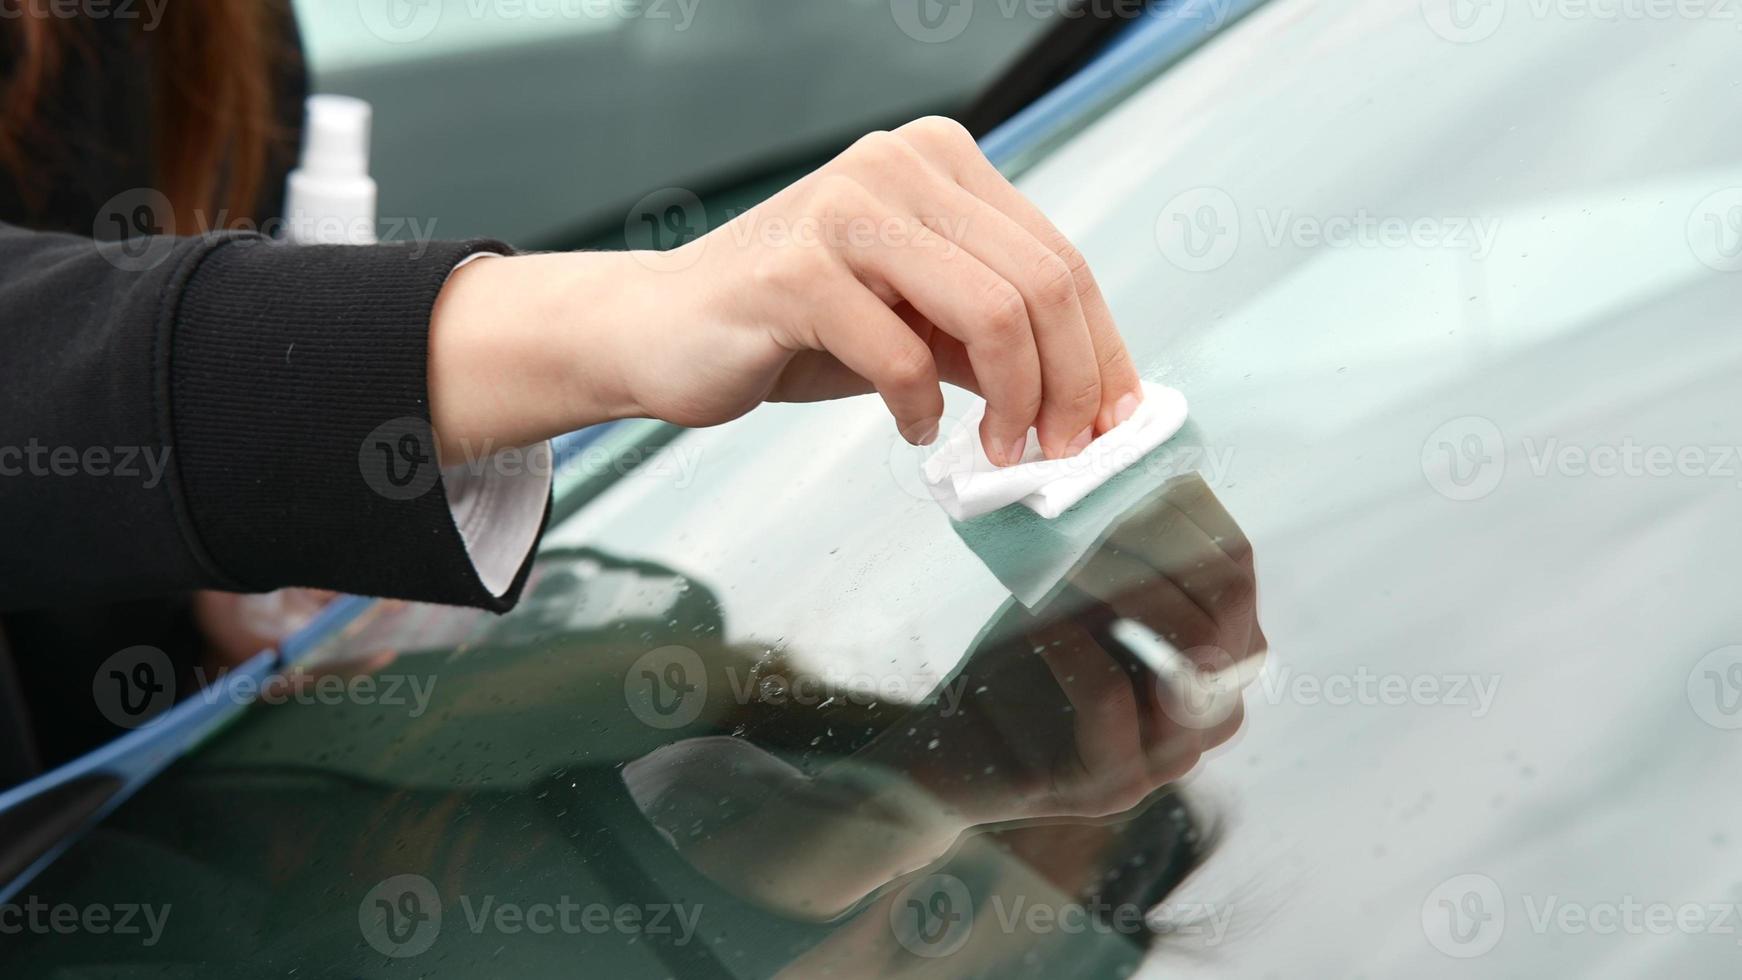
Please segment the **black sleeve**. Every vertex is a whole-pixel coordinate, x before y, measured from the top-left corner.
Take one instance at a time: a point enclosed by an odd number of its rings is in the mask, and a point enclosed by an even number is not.
[[[0,612],[54,605],[125,600],[201,587],[250,592],[296,585],[502,610],[513,606],[527,569],[504,598],[491,597],[479,581],[450,512],[436,466],[427,395],[428,325],[435,299],[456,262],[477,251],[509,251],[493,242],[397,244],[360,247],[282,245],[256,235],[140,239],[115,244],[0,225],[0,555]]]

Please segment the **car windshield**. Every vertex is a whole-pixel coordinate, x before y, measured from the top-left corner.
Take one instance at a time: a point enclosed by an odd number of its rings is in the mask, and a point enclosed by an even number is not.
[[[1083,115],[1018,181],[1088,255],[1144,375],[1186,392],[1192,417],[1179,436],[1055,522],[1019,509],[952,523],[919,482],[918,461],[873,399],[761,410],[721,429],[620,425],[563,465],[555,517],[522,605],[507,617],[382,603],[311,657],[319,675],[278,690],[106,821],[32,887],[51,906],[156,909],[161,930],[74,945],[23,936],[20,957],[39,972],[168,969],[184,974],[704,977],[1711,974],[1735,964],[1734,768],[1742,726],[1742,639],[1730,596],[1742,551],[1734,380],[1742,363],[1742,131],[1724,124],[1737,95],[1733,24],[1689,16],[1594,17],[1597,7],[1368,3],[1352,9],[1274,0],[1114,104]]]
[[[374,106],[371,172],[379,184],[384,236],[412,237],[412,220],[441,238],[494,237],[527,249],[623,248],[631,205],[654,189],[678,187],[705,194],[712,210],[754,205],[724,194],[736,184],[794,180],[867,131],[933,112],[957,112],[1057,22],[1053,3],[1010,5],[1007,15],[947,19],[930,30],[919,20],[893,16],[888,2],[749,0],[723,4],[684,0],[294,0],[315,89],[364,98]],[[935,0],[901,0],[916,11]]]

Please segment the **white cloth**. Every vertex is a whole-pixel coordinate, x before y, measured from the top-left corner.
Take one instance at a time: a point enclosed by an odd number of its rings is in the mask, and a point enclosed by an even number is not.
[[[450,511],[481,583],[492,596],[504,596],[536,543],[546,504],[553,485],[552,446],[547,441],[524,450],[520,466],[500,466],[494,458],[474,463],[463,463],[442,469],[442,479]],[[474,261],[500,255],[484,252],[467,257],[455,266],[453,273]]]
[[[1032,429],[1022,462],[1002,469],[991,463],[980,441],[979,426],[985,410],[984,400],[977,403],[922,466],[922,476],[932,495],[954,520],[965,521],[1018,502],[1044,518],[1053,519],[1176,434],[1187,419],[1187,400],[1178,390],[1145,381],[1143,402],[1129,419],[1095,440],[1077,457],[1047,460]]]

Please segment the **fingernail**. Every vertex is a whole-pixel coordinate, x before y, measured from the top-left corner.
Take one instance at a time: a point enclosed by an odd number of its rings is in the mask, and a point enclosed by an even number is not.
[[[1076,456],[1089,446],[1094,436],[1092,425],[1085,428],[1067,444],[1065,456]]]
[[[1012,439],[1006,446],[1004,454],[1004,465],[1008,466],[1017,464],[1022,459],[1027,447],[1027,439],[1025,435]]]
[[[1141,402],[1140,396],[1135,393],[1126,393],[1116,401],[1114,411],[1114,425],[1121,424],[1130,419],[1135,413]]]
[[[935,442],[939,434],[939,420],[934,419],[922,425],[919,429],[914,444],[921,446],[930,446]]]

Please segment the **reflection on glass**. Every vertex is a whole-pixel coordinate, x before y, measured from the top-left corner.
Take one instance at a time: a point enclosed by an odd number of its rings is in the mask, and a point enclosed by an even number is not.
[[[195,974],[228,976],[271,958],[373,976],[402,959],[467,975],[567,976],[578,962],[613,977],[1121,976],[1130,973],[1165,929],[1149,912],[1205,858],[1213,835],[1176,781],[1241,726],[1240,688],[1264,652],[1248,541],[1201,480],[1188,476],[1150,493],[1115,519],[1033,609],[1013,599],[985,623],[948,677],[923,689],[843,690],[802,665],[828,663],[831,651],[725,640],[722,605],[709,585],[670,568],[581,549],[542,555],[523,607],[507,617],[411,605],[383,606],[190,761],[172,770],[39,880],[39,892],[64,902],[168,901],[185,923],[229,922],[227,930],[168,927],[151,947],[98,936],[80,951],[28,936],[5,951],[13,964],[204,964]],[[544,932],[527,928],[540,911],[553,916]]]
[[[911,946],[945,942],[950,904],[973,903],[969,888],[953,877],[913,877],[943,860],[976,828],[1018,825],[1005,841],[1033,838],[1064,847],[1060,887],[1082,889],[1099,883],[1070,879],[1099,865],[1073,850],[1107,848],[1118,827],[1090,822],[1132,814],[1236,731],[1244,717],[1237,691],[1255,672],[1266,643],[1257,622],[1251,552],[1245,538],[1202,481],[1192,477],[1163,488],[1114,525],[1043,607],[1031,611],[1013,603],[984,632],[956,675],[900,717],[883,719],[878,735],[836,759],[805,767],[741,737],[705,736],[676,741],[628,764],[622,774],[639,809],[692,865],[743,898],[780,915],[819,922],[840,919],[882,892],[881,911],[860,914],[870,922],[897,922],[893,928],[851,928],[804,959],[836,976],[876,976]],[[999,961],[1021,944],[1006,936],[975,954]],[[1190,820],[1177,795],[1163,811],[1176,825]],[[1146,934],[1140,914],[1124,916],[1128,939]],[[814,718],[795,710],[787,721],[802,731],[815,730]],[[1192,864],[1200,850],[1175,827]],[[1104,911],[1138,908],[1129,902],[1101,902]],[[1032,870],[1050,869],[1042,848]],[[649,687],[669,686],[654,674]]]

